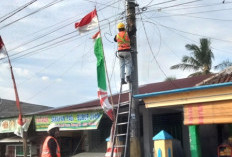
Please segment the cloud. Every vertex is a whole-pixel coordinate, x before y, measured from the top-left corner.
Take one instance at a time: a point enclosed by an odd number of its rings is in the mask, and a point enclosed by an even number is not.
[[[28,69],[16,68],[14,68],[14,70],[15,74],[19,76],[20,77],[30,77],[31,75],[31,74]]]
[[[43,76],[40,78],[44,81],[48,81],[49,79],[49,77],[47,76]]]
[[[90,38],[93,34],[84,35],[80,38],[74,28],[74,21],[77,21],[93,9],[95,4],[85,1],[68,0],[54,5],[22,20],[2,29],[1,35],[8,50],[30,41],[34,41],[26,45],[23,45],[8,53],[11,55],[35,46],[36,48],[12,57],[12,62],[21,99],[30,103],[47,105],[56,107],[61,105],[74,104],[83,101],[90,100],[97,97],[96,59],[93,52],[94,43]],[[153,12],[154,7],[148,7],[149,14],[144,12],[141,13],[143,20],[148,20],[149,17],[154,17],[149,20],[156,24],[151,24],[144,22],[152,50],[155,55],[160,66],[167,76],[175,76],[180,79],[187,76],[193,71],[171,70],[168,67],[181,62],[182,55],[189,55],[189,53],[185,48],[185,44],[189,44],[193,43],[198,44],[201,37],[181,32],[181,31],[193,33],[226,40],[232,40],[232,22],[219,21],[188,17],[187,13],[200,11],[213,10],[210,6],[206,8],[197,8],[198,5],[208,5],[209,2],[200,2],[182,6],[173,7],[157,12]],[[113,42],[114,35],[117,33],[116,24],[123,15],[118,15],[122,10],[124,2],[115,3],[113,8],[106,3],[107,7],[99,4],[107,2],[99,0],[97,5],[100,21],[108,73],[110,78],[110,82],[113,94],[118,92],[120,84],[119,65],[118,60],[115,55],[117,44]],[[143,28],[140,17],[137,15],[137,25],[138,65],[139,85],[163,81],[166,78],[152,56]],[[0,93],[1,97],[14,100],[13,87],[8,64],[4,64],[0,63]],[[212,39],[211,41],[214,48],[215,58],[215,64],[231,56],[230,51],[232,47],[230,43],[219,41]],[[33,4],[14,16],[3,22],[1,26],[38,9],[54,0],[47,1],[38,1]],[[14,3],[7,1],[2,1],[0,7],[2,16],[24,4],[28,3],[30,0],[21,0]],[[198,14],[194,16],[214,18],[230,19],[231,12],[225,12],[221,12]],[[60,42],[52,48],[41,51],[33,51],[55,42],[56,37],[59,41],[74,36],[67,42]],[[155,7],[160,8],[170,6],[181,2],[169,2]],[[150,0],[138,1],[141,7],[151,2]],[[186,14],[182,16],[157,17],[172,14]],[[227,5],[215,6],[216,10],[226,8]],[[180,9],[190,6],[197,7],[190,9]],[[73,34],[63,37],[66,33],[74,32]],[[150,5],[163,1],[159,0],[151,3]],[[42,39],[36,40],[39,36],[44,36]],[[29,55],[20,56],[32,51]],[[51,33],[51,32],[61,27],[63,28]],[[167,26],[163,28],[160,24]],[[179,10],[170,11],[177,8]],[[99,9],[105,7],[105,9]],[[170,28],[176,28],[176,30]]]
[[[56,82],[62,82],[64,80],[60,78],[58,78],[57,77]]]

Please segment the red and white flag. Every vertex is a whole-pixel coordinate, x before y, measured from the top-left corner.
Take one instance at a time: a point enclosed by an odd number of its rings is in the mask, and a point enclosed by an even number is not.
[[[0,35],[0,59],[6,57],[6,51],[3,40],[2,39]]]
[[[16,100],[16,105],[19,111],[19,116],[17,121],[16,128],[14,132],[17,135],[23,137],[23,128],[24,130],[23,124],[24,124],[22,120],[22,114],[19,98],[16,85],[13,72],[12,67],[11,70],[11,74],[13,82],[15,92]],[[7,52],[3,41],[0,35],[0,59],[5,57],[7,56]],[[9,58],[8,59],[9,63],[9,64],[11,68],[11,64]]]
[[[89,31],[97,27],[98,25],[98,23],[97,12],[95,8],[94,11],[93,11],[88,14],[83,18],[82,18],[80,22],[75,23],[75,28],[81,33],[85,33],[83,32]]]

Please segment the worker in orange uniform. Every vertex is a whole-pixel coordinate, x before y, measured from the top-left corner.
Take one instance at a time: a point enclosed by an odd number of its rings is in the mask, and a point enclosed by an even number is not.
[[[50,136],[47,136],[43,144],[41,157],[61,157],[59,144],[58,143],[56,139],[58,137],[59,133],[59,126],[54,123],[51,123],[48,127],[47,131],[49,135]]]
[[[135,34],[136,30],[137,29],[133,26],[131,30],[132,31],[126,31],[125,26],[123,23],[119,23],[117,26],[119,33],[115,36],[114,41],[118,43],[118,56],[120,64],[120,70],[121,84],[126,84],[126,82],[131,82],[131,75],[132,67],[131,50],[130,41],[130,37]],[[126,81],[125,80],[125,74],[126,76]]]

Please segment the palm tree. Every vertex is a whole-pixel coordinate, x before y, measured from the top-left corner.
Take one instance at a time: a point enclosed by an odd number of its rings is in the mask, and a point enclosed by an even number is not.
[[[164,81],[164,82],[167,81],[171,81],[176,80],[176,77],[174,76],[171,76],[167,77]]]
[[[214,59],[214,55],[210,47],[211,42],[210,41],[209,39],[203,38],[201,39],[200,40],[200,45],[198,46],[194,44],[188,44],[185,46],[187,50],[191,51],[191,55],[189,56],[183,56],[182,61],[182,63],[171,66],[170,69],[180,69],[184,70],[189,69],[187,70],[192,70],[196,71],[196,72],[188,76],[190,77],[198,75],[210,74],[211,73],[210,71],[212,67],[212,60]]]
[[[215,70],[223,70],[228,67],[231,66],[232,66],[232,61],[231,63],[229,59],[228,59],[226,60],[225,60],[221,63],[215,66],[214,67]]]

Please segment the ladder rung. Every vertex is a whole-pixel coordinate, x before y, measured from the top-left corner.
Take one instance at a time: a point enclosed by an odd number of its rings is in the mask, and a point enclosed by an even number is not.
[[[128,123],[129,122],[125,122],[121,123],[117,123],[117,125],[127,125]]]
[[[122,136],[126,136],[128,134],[118,134],[116,135],[117,137]]]
[[[127,114],[130,112],[128,111],[124,111],[126,112],[122,112],[118,113],[118,115]]]
[[[113,147],[118,148],[125,147],[127,145],[116,145]]]
[[[121,107],[125,106],[129,106],[129,103],[120,103],[119,106]]]

